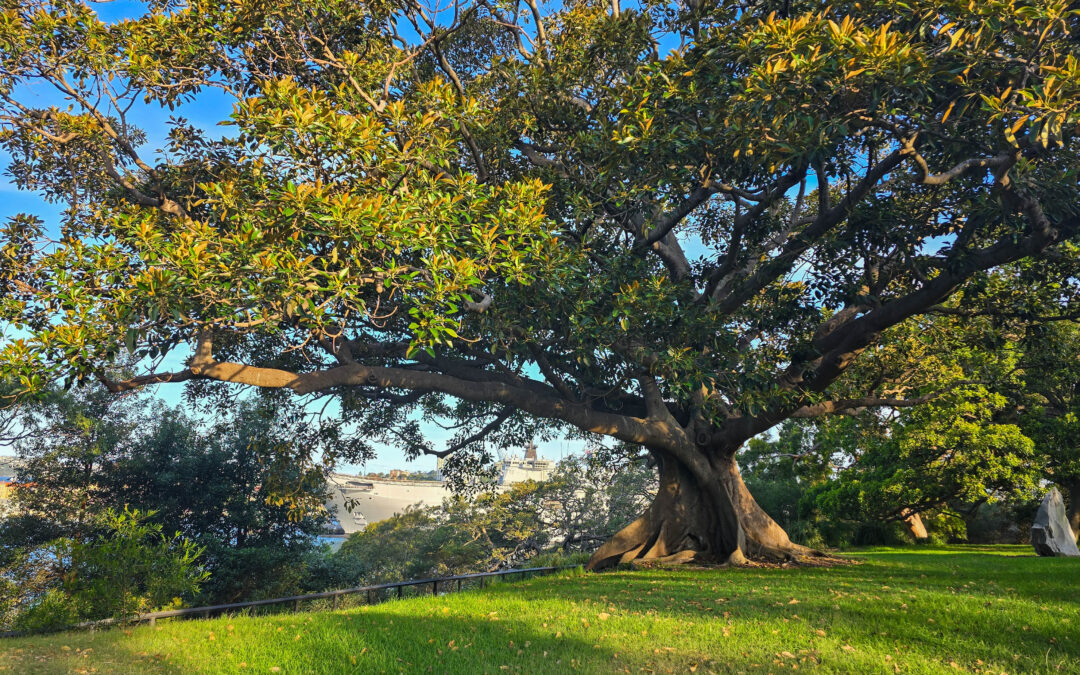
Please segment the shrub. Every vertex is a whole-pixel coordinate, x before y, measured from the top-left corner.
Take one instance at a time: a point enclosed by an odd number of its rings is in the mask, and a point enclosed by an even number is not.
[[[102,533],[83,540],[61,537],[34,550],[19,552],[0,573],[3,583],[16,591],[6,605],[5,624],[16,630],[34,631],[59,628],[83,621],[110,618],[124,619],[138,613],[183,605],[183,597],[193,597],[208,575],[197,563],[203,549],[178,534],[164,535],[161,525],[149,521],[154,514],[126,508],[120,512],[110,509],[101,516],[94,530]]]

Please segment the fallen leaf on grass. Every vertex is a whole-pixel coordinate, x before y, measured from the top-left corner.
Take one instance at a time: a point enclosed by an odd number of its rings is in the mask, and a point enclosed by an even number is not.
[[[854,652],[855,650],[856,649],[849,645],[844,644],[842,647],[843,650],[849,652]]]

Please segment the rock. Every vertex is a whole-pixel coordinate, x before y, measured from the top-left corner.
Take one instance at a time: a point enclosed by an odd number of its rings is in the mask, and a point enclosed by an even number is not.
[[[1068,523],[1063,499],[1057,488],[1052,488],[1043,501],[1037,513],[1031,531],[1031,542],[1037,554],[1041,556],[1059,556],[1080,557],[1080,550],[1077,546],[1075,537]]]

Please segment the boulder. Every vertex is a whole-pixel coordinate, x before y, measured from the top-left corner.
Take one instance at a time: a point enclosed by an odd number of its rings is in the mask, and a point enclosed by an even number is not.
[[[1038,556],[1059,556],[1080,557],[1080,550],[1077,546],[1076,540],[1067,520],[1063,498],[1056,488],[1052,488],[1043,501],[1037,513],[1031,531],[1031,542]]]

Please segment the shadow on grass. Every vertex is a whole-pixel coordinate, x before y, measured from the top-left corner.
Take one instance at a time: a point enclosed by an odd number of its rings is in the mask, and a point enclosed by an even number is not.
[[[1010,672],[1039,670],[1076,672],[1080,658],[1080,613],[1073,580],[1080,577],[1079,560],[1037,559],[1011,562],[967,552],[948,558],[920,558],[916,552],[910,564],[791,570],[734,570],[698,576],[677,570],[616,574],[590,590],[608,598],[624,612],[658,612],[674,621],[706,620],[726,611],[732,636],[750,648],[735,654],[725,654],[729,669],[738,670],[766,661],[780,651],[810,651],[816,664],[843,670],[869,665],[856,659],[869,654],[879,667],[904,662],[913,667],[969,668],[984,671],[991,662]]]
[[[189,670],[168,661],[164,653],[155,653],[139,649],[133,650],[126,634],[120,628],[92,633],[69,633],[34,639],[34,647],[28,649],[26,641],[0,641],[0,672],[28,674],[79,673],[142,673],[157,675],[181,675]]]
[[[613,653],[585,641],[542,630],[520,621],[432,614],[425,616],[403,615],[390,604],[365,611],[271,617],[256,625],[245,619],[199,621],[187,635],[187,642],[178,645],[169,660],[180,668],[176,672],[229,673],[245,672],[316,673],[443,673],[566,672],[580,669],[582,661],[612,661]]]
[[[169,624],[88,636],[75,634],[32,640],[32,648],[13,672],[74,672],[80,663],[96,667],[98,673],[381,673],[457,673],[666,672],[778,672],[782,667],[847,672],[952,672],[954,667],[982,672],[1075,671],[1080,658],[1080,615],[1075,581],[1080,575],[1080,561],[1056,559],[1007,559],[974,551],[927,556],[921,548],[868,557],[864,565],[824,568],[707,570],[663,569],[548,578],[493,586],[482,592],[394,602],[344,612],[225,618]],[[91,657],[59,652],[63,640],[73,649],[94,648]]]

